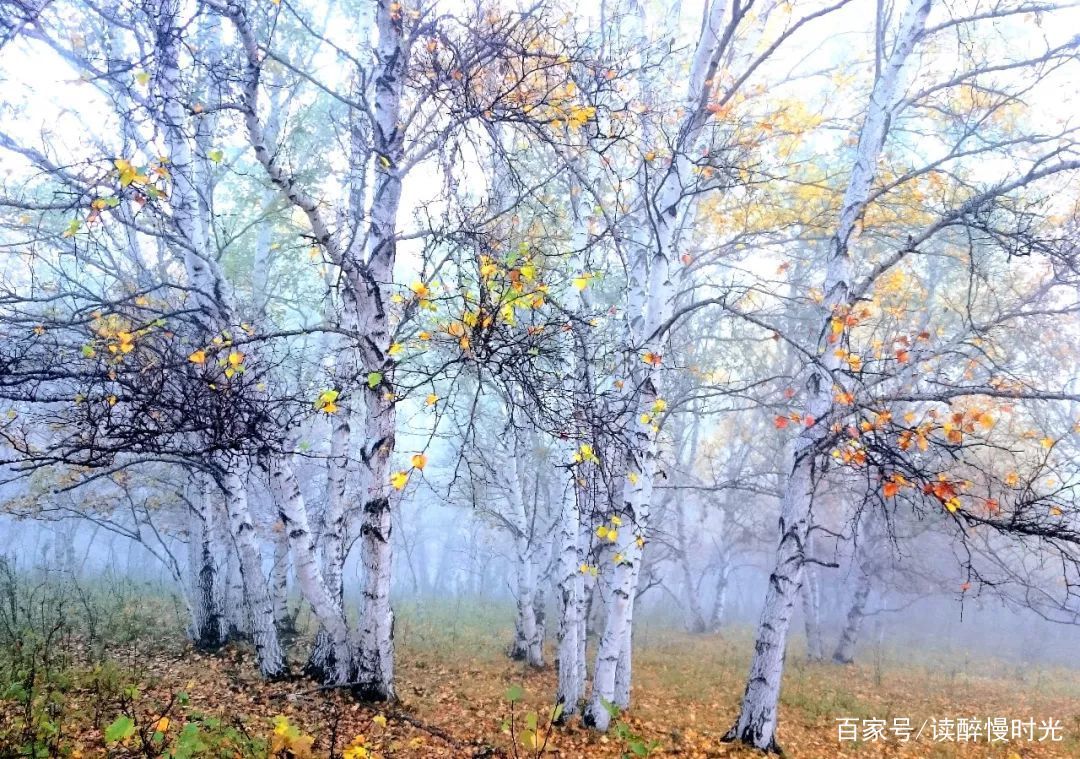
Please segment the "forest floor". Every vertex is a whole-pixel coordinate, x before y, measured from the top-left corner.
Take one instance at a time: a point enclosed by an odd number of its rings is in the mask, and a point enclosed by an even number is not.
[[[100,666],[93,677],[71,680],[60,728],[69,736],[67,756],[196,756],[257,756],[288,745],[302,753],[312,738],[311,757],[340,756],[350,744],[355,752],[345,757],[536,757],[525,745],[529,710],[537,710],[541,734],[557,678],[553,666],[532,672],[503,654],[510,631],[506,610],[465,604],[460,606],[401,608],[397,623],[399,703],[392,706],[360,706],[342,692],[321,690],[305,679],[267,684],[259,680],[249,653],[240,647],[215,654],[173,649],[168,655],[155,650],[153,642],[133,637],[128,646],[111,654],[115,662],[112,680],[134,679],[136,687],[119,688],[120,713],[103,690]],[[791,652],[783,686],[779,739],[791,759],[837,757],[1080,757],[1080,677],[1077,672],[990,661],[980,657],[937,657],[923,651],[913,661],[903,652],[869,651],[865,662],[850,666],[806,663],[798,648]],[[613,732],[601,737],[573,723],[551,732],[544,756],[613,757],[642,755],[655,742],[652,756],[708,757],[761,755],[720,741],[736,714],[752,644],[748,629],[701,637],[645,627],[636,641],[633,706]],[[972,742],[933,741],[929,726],[918,740],[901,745],[891,729],[895,718],[909,718],[915,731],[928,719],[962,718],[1057,719],[1061,725],[1061,742],[1026,740],[988,745],[985,732]],[[245,749],[180,751],[185,723],[208,718],[236,736],[252,737]],[[885,740],[839,743],[837,719],[885,719],[890,730]],[[507,693],[517,685],[524,691],[514,706],[514,742],[506,730],[511,711]],[[0,714],[0,756],[16,755],[4,752],[3,727],[15,714]],[[105,732],[118,724],[124,740],[106,740]],[[0,699],[0,711],[12,707]]]

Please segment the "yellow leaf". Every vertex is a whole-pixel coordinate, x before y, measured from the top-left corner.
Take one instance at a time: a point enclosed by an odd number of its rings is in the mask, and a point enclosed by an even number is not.
[[[433,406],[438,402],[439,398],[436,394],[432,393],[427,395],[425,400],[425,404],[429,406]]]
[[[601,525],[596,528],[596,534],[599,538],[603,539],[607,537],[609,533],[608,527],[604,525]]]
[[[316,407],[321,407],[334,402],[339,398],[339,392],[335,389],[329,389],[321,392],[316,402]]]
[[[391,344],[388,350],[389,356],[398,356],[403,352],[403,348],[402,344],[396,342]]]
[[[229,366],[236,368],[244,363],[245,355],[237,351],[231,351],[227,358]]]
[[[387,724],[387,719],[384,715],[380,714],[372,718],[373,723],[378,725],[383,728],[386,728]]]
[[[639,476],[637,472],[632,471],[627,474],[627,477],[631,484],[636,485],[639,480]]]
[[[578,452],[580,460],[588,461],[594,463],[599,463],[599,460],[594,451],[593,447],[587,443],[582,443]]]
[[[398,471],[391,474],[390,479],[390,483],[395,490],[403,490],[407,483],[409,475],[406,471]]]
[[[201,349],[195,351],[188,356],[188,360],[192,363],[197,364],[204,364],[206,360],[206,353]]]
[[[169,717],[161,717],[156,724],[155,729],[158,732],[165,733],[168,729],[170,722]]]
[[[413,467],[419,470],[423,470],[426,465],[428,459],[426,455],[422,453],[412,455],[411,459],[411,463]]]

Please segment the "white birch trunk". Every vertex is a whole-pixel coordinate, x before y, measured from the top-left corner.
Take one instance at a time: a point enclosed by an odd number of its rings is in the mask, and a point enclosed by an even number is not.
[[[197,649],[212,651],[218,649],[227,640],[227,628],[222,601],[222,589],[218,586],[225,581],[219,562],[223,547],[215,544],[214,507],[206,492],[195,492],[190,499],[189,564],[192,575],[192,626],[189,634]]]
[[[680,213],[685,207],[684,189],[690,186],[692,167],[689,157],[708,115],[701,105],[717,67],[726,3],[716,0],[711,6],[697,45],[684,100],[687,114],[681,126],[669,168],[662,175],[655,194],[642,189],[646,217],[640,226],[654,231],[636,255],[631,272],[627,308],[630,355],[627,362],[632,377],[630,407],[635,418],[625,472],[635,476],[624,483],[623,506],[616,512],[624,523],[615,547],[622,560],[617,564],[607,602],[607,618],[597,655],[592,696],[584,720],[601,731],[607,729],[610,719],[607,703],[614,703],[619,660],[623,662],[619,679],[619,700],[629,703],[629,694],[633,608],[642,557],[637,538],[645,539],[657,457],[656,434],[651,422],[644,422],[637,416],[650,413],[658,395],[659,377],[654,365],[644,372],[639,369],[637,350],[663,355],[661,330],[671,312],[674,289],[671,274],[679,258],[675,249]]]
[[[820,622],[820,590],[818,574],[813,567],[804,567],[801,594],[802,598],[807,650],[806,653],[808,661],[819,662],[824,658],[823,645]]]
[[[779,526],[780,537],[759,626],[749,677],[738,720],[725,739],[737,740],[767,751],[780,751],[775,736],[783,662],[792,611],[801,582],[804,552],[810,521],[818,445],[827,433],[825,423],[805,427],[791,444],[787,457],[790,472],[783,496]],[[900,25],[892,52],[872,90],[868,111],[860,134],[855,161],[843,200],[836,233],[832,241],[824,285],[825,298],[821,312],[818,359],[808,380],[806,414],[817,420],[826,420],[833,409],[834,377],[841,365],[833,344],[826,342],[832,317],[848,309],[851,266],[849,243],[856,224],[863,213],[897,99],[902,70],[923,29],[930,7],[930,0],[911,0]]]
[[[816,567],[811,564],[804,564],[803,577],[801,592],[807,648],[807,660],[814,662],[820,662],[824,658],[820,619],[820,578]],[[811,534],[807,540],[807,553],[811,556],[815,555],[814,539]]]
[[[865,615],[866,603],[872,587],[871,573],[868,567],[860,566],[856,586],[846,620],[835,650],[832,657],[835,663],[844,664],[851,664],[854,660],[855,649]]]
[[[649,424],[639,419],[636,423],[636,436],[646,438],[641,445],[646,451],[641,461],[628,455],[626,475],[623,486],[623,504],[616,514],[620,521],[611,559],[615,564],[607,591],[604,628],[597,652],[590,701],[584,716],[585,723],[601,731],[607,730],[616,696],[616,680],[620,659],[623,660],[623,676],[628,691],[630,658],[624,648],[630,645],[632,610],[636,592],[636,582],[642,554],[638,539],[643,537],[652,495],[652,477],[645,474],[651,470],[655,456],[655,437]]]
[[[280,635],[295,633],[288,605],[288,577],[289,561],[288,540],[285,530],[285,525],[279,520],[275,520],[271,527],[271,533],[274,549],[273,565],[271,571],[271,592],[274,604],[275,623]]]
[[[556,569],[559,617],[557,651],[558,677],[557,700],[563,707],[561,721],[578,712],[584,695],[586,672],[587,621],[585,611],[585,575],[582,571],[589,528],[584,524],[583,513],[590,511],[591,498],[589,478],[599,475],[588,462],[583,462],[571,474],[571,480],[563,495],[554,547],[557,552]],[[573,323],[574,352],[573,356],[574,406],[573,428],[567,436],[566,459],[570,459],[579,440],[592,442],[591,407],[595,397],[590,372],[589,332],[576,319]],[[572,177],[569,188],[574,225],[572,238],[573,270],[579,273],[585,269],[584,257],[590,239],[582,205],[580,181]],[[588,311],[590,298],[587,289],[576,290],[569,305],[582,314]]]
[[[726,611],[729,592],[730,562],[730,557],[726,549],[722,553],[717,573],[717,578],[712,613],[710,617],[709,630],[714,633],[722,627]]]
[[[685,513],[687,506],[686,500],[682,500],[674,505],[676,519],[677,561],[682,574],[686,603],[689,614],[686,625],[689,632],[700,634],[708,631],[708,623],[699,584],[693,567],[691,563],[692,546],[687,531]]]
[[[514,460],[509,473],[510,519],[513,526],[516,553],[517,617],[515,628],[515,639],[510,651],[511,658],[525,661],[529,666],[543,667],[543,641],[536,614],[536,548],[533,531],[526,505],[526,481],[525,460],[530,454],[522,438],[522,431],[515,427],[512,454]],[[515,424],[512,406],[511,411],[511,424]],[[516,399],[511,399],[511,404],[516,406]]]
[[[373,140],[376,169],[367,239],[367,267],[345,272],[359,314],[358,325],[365,331],[362,349],[367,370],[381,374],[381,382],[364,384],[365,407],[363,457],[365,461],[361,534],[362,556],[365,569],[360,633],[357,648],[357,694],[368,700],[394,699],[393,614],[390,599],[392,556],[389,464],[395,445],[396,409],[393,397],[393,363],[388,354],[391,336],[389,297],[396,256],[397,217],[402,187],[399,166],[403,157],[403,126],[399,123],[407,52],[403,46],[402,13],[388,0],[377,0],[375,23],[378,34],[373,105]]]
[[[333,421],[327,469],[327,500],[319,542],[325,586],[339,607],[344,608],[342,573],[345,556],[346,491],[350,438],[350,418],[348,409],[341,409]],[[327,629],[319,628],[306,669],[312,676],[320,677],[327,670],[333,647],[333,643]]]
[[[279,643],[274,618],[274,607],[269,591],[267,580],[263,572],[260,547],[247,503],[247,495],[243,477],[235,471],[229,471],[226,475],[223,484],[227,512],[239,559],[239,567],[242,579],[253,645],[256,651],[260,672],[266,679],[278,679],[286,674],[284,656]]]
[[[568,716],[578,713],[580,699],[584,696],[585,672],[584,643],[585,637],[584,600],[585,578],[580,569],[583,555],[580,543],[580,514],[578,502],[582,489],[574,481],[563,498],[563,507],[559,522],[559,543],[558,588],[559,596],[558,677],[557,702],[563,705],[563,715]]]
[[[180,17],[181,3],[177,0],[159,0],[158,7],[159,30],[157,64],[157,85],[162,101],[162,129],[168,154],[171,183],[169,202],[177,232],[187,244],[184,249],[184,263],[190,284],[194,290],[194,301],[201,314],[204,329],[212,333],[221,328],[223,306],[228,300],[225,281],[208,249],[208,231],[204,226],[200,198],[200,188],[197,178],[200,174],[188,134],[189,122],[185,105],[186,99],[183,91],[180,57],[183,27]]]
[[[616,668],[613,702],[621,711],[629,708],[630,702],[632,675],[632,663],[633,619],[643,558],[642,548],[635,541],[630,548],[632,572],[630,588],[632,595],[626,611],[626,619],[621,647]]]
[[[879,521],[876,512],[867,508],[862,513],[862,528],[855,556],[857,575],[855,589],[843,629],[832,657],[834,662],[847,665],[854,661],[855,650],[864,619],[867,601],[872,588],[875,569],[875,553],[878,549],[877,541],[879,526]]]
[[[321,628],[325,630],[331,641],[331,654],[322,673],[324,682],[332,684],[348,683],[351,672],[352,657],[349,648],[348,632],[342,607],[325,584],[310,527],[304,500],[290,462],[284,456],[274,460],[271,476],[280,517],[284,525],[299,587]]]

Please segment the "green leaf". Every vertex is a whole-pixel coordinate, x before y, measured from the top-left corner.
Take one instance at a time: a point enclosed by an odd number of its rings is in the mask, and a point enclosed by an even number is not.
[[[519,701],[524,695],[524,691],[521,685],[514,684],[508,688],[505,695],[506,700],[513,702]]]
[[[564,711],[564,705],[561,701],[553,708],[551,716],[551,723],[557,723],[560,719]]]
[[[538,714],[534,711],[530,711],[526,716],[526,727],[532,731],[536,731],[538,724]]]
[[[120,715],[105,731],[104,736],[107,743],[115,743],[130,737],[135,733],[135,724],[132,718],[125,715]]]
[[[383,375],[379,372],[370,372],[367,377],[367,383],[369,388],[373,390],[383,381]]]
[[[214,149],[208,152],[207,156],[213,163],[218,164],[223,160],[224,155],[222,150],[218,149]]]

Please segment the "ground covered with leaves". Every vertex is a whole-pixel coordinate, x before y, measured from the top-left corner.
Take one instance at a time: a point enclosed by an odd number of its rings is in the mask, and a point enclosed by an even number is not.
[[[755,752],[723,743],[721,736],[734,719],[752,644],[745,628],[708,636],[692,636],[646,624],[637,633],[633,708],[600,737],[575,722],[548,730],[555,669],[529,670],[504,656],[511,616],[506,608],[473,604],[406,606],[399,613],[399,702],[392,705],[358,705],[345,691],[322,689],[303,678],[268,684],[259,680],[250,652],[240,645],[210,655],[172,644],[166,608],[143,603],[109,617],[113,629],[93,631],[92,640],[110,639],[97,649],[59,626],[50,641],[48,623],[42,628],[47,645],[28,658],[28,642],[5,652],[0,722],[0,756],[237,757],[513,757],[754,756]],[[863,662],[851,667],[806,663],[797,647],[791,652],[784,685],[779,736],[790,757],[1080,757],[1080,680],[1075,671],[1025,666],[957,653],[934,655],[882,648],[868,650]],[[934,718],[1060,719],[1062,740],[988,744],[985,737],[965,743],[933,740],[929,732],[904,746],[890,733],[881,741],[839,743],[837,719],[886,720],[891,727],[895,718],[909,718],[915,728]]]

